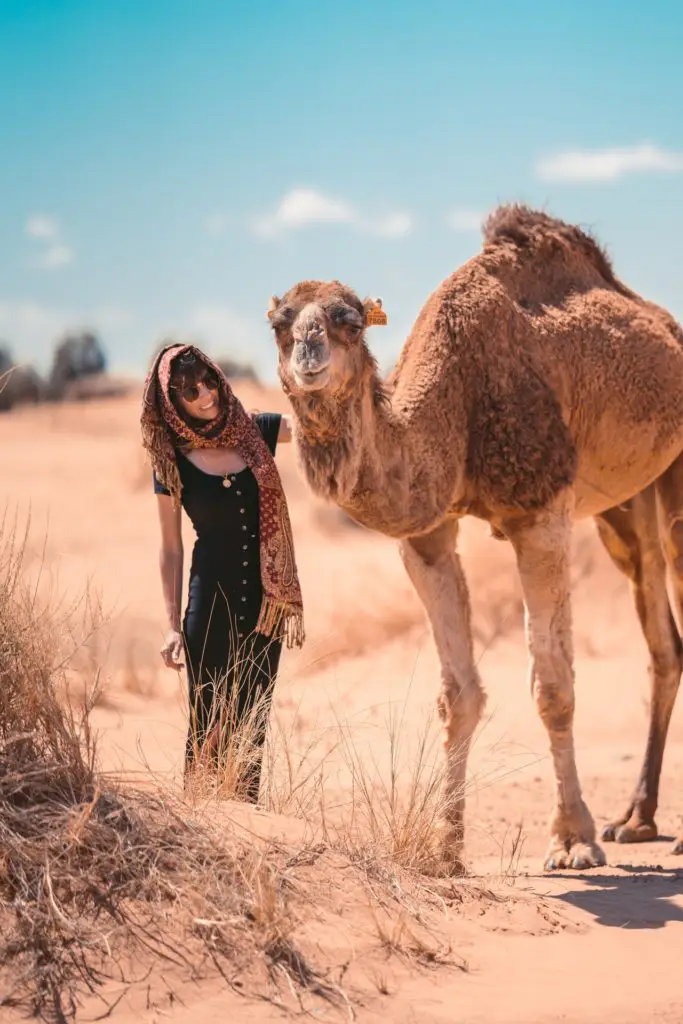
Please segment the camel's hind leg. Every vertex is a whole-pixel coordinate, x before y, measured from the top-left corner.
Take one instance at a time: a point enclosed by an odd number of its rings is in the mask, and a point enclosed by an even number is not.
[[[485,699],[473,658],[468,587],[456,551],[457,523],[451,521],[444,524],[431,533],[401,541],[400,552],[407,571],[428,615],[441,665],[441,690],[438,702],[439,715],[443,723],[446,760],[446,773],[444,791],[444,828],[440,853],[448,866],[460,870],[464,835],[464,808],[467,759],[472,736],[482,713]]]
[[[661,520],[660,527],[669,568],[678,622],[679,631],[683,629],[683,455],[680,455],[656,483],[657,492],[660,504]],[[673,847],[673,852],[683,855],[683,832]],[[675,688],[670,696],[672,709],[676,694]]]
[[[625,814],[602,831],[602,839],[626,843],[651,840],[658,835],[655,820],[660,776],[667,732],[680,680],[682,647],[677,627],[671,611],[666,585],[666,564],[658,530],[657,506],[654,487],[650,487],[622,507],[611,509],[596,519],[599,535],[615,564],[631,580],[637,612],[650,654],[650,670],[651,688],[650,719],[645,757],[634,793]]]
[[[596,841],[594,821],[582,797],[575,759],[573,732],[574,704],[574,683],[569,568],[570,520],[565,509],[545,511],[533,519],[511,520],[504,524],[504,530],[514,546],[525,600],[525,618],[530,660],[531,688],[539,713],[548,733],[557,786],[556,805],[550,823],[551,839],[545,863],[546,869],[565,868],[583,869],[603,865],[605,861],[604,853]]]

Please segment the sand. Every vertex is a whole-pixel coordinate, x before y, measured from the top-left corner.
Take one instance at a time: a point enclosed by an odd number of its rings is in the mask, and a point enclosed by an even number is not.
[[[683,713],[679,704],[672,721],[662,781],[658,841],[637,846],[606,845],[609,866],[594,872],[545,875],[541,869],[553,786],[544,732],[528,693],[518,585],[509,547],[490,538],[483,524],[466,522],[462,550],[472,595],[477,652],[489,703],[472,752],[467,817],[471,897],[430,919],[452,951],[451,964],[428,968],[380,949],[359,895],[340,888],[333,904],[301,926],[329,965],[350,963],[346,973],[358,1021],[435,1022],[629,1022],[683,1020],[683,989],[678,972],[683,945],[683,860],[668,853],[683,812]],[[158,540],[155,501],[138,442],[138,403],[130,397],[108,401],[20,410],[0,418],[0,506],[23,522],[31,514],[26,566],[61,595],[99,594],[110,620],[88,656],[105,664],[105,690],[94,716],[103,768],[173,785],[181,768],[186,716],[182,677],[163,669],[158,654],[165,624],[157,566]],[[307,616],[308,641],[303,651],[284,655],[273,716],[296,750],[329,748],[341,728],[371,771],[388,771],[388,716],[398,720],[405,778],[424,727],[438,740],[433,721],[439,671],[433,645],[393,543],[347,523],[337,512],[311,499],[298,473],[291,449],[283,446],[277,456],[290,505]],[[645,741],[647,717],[647,655],[626,583],[612,567],[590,523],[577,527],[574,545],[578,764],[586,798],[600,827],[622,811],[635,780]],[[182,991],[182,1000],[147,1006],[139,995],[122,1001],[111,1019],[119,1021],[267,1021],[283,1019],[273,1004],[236,995],[211,978]],[[248,815],[249,828],[295,841],[302,824],[284,797],[278,814],[228,809],[236,822]],[[326,799],[348,807],[350,778],[343,757],[329,754]],[[265,410],[287,409],[283,394],[248,385],[238,390],[246,404]],[[311,886],[323,885],[337,870],[327,854],[311,870]],[[344,1012],[316,1005],[315,1019],[344,1019]],[[475,896],[479,888],[494,892],[496,899]],[[187,527],[188,560],[193,535]],[[428,756],[438,763],[438,744]]]

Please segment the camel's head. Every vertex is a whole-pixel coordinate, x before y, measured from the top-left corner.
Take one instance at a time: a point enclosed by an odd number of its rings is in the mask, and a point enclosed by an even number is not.
[[[357,383],[371,359],[364,342],[367,311],[377,306],[377,300],[369,299],[363,302],[349,289],[337,282],[306,281],[296,285],[281,298],[273,296],[268,314],[279,348],[279,376],[287,393],[298,394],[347,389]]]

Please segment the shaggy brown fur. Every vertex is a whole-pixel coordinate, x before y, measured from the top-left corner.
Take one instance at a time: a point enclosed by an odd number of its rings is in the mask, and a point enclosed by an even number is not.
[[[446,843],[459,850],[462,834],[462,789],[467,748],[483,706],[483,694],[471,654],[467,589],[454,548],[454,521],[468,512],[490,521],[494,534],[508,536],[515,548],[526,602],[534,697],[548,732],[559,790],[547,865],[582,867],[604,862],[590,815],[581,798],[573,751],[573,670],[568,573],[569,521],[574,517],[603,516],[656,483],[666,514],[661,537],[683,593],[683,539],[676,530],[682,517],[683,467],[683,332],[667,312],[639,297],[618,280],[604,251],[586,232],[521,205],[496,209],[485,223],[483,250],[437,287],[422,308],[390,379],[383,385],[365,341],[363,315],[372,305],[338,282],[304,281],[272,301],[269,315],[278,341],[280,378],[295,411],[295,442],[309,485],[366,526],[400,539],[406,568],[427,609],[442,664],[441,710],[449,768]],[[653,659],[653,686],[674,696],[681,670],[661,600],[661,573],[636,594],[650,610],[640,616]],[[655,526],[640,497],[623,514],[632,517],[629,564],[647,562],[637,586],[654,564],[641,555]],[[658,777],[669,710],[651,734],[645,775],[649,801],[640,817],[652,820],[653,777]],[[615,536],[613,524],[602,535]]]

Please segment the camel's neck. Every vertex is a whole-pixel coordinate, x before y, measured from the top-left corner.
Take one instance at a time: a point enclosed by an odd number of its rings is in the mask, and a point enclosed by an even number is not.
[[[427,420],[415,414],[406,419],[372,379],[343,396],[290,396],[295,419],[294,438],[301,466],[312,489],[318,496],[336,503],[355,519],[368,527],[393,536],[404,536],[423,531],[443,516],[451,502],[454,482],[445,479],[442,469],[434,458],[434,437],[429,435]]]
[[[370,388],[360,388],[354,393],[348,392],[342,396],[317,395],[312,398],[292,396],[291,400],[296,422],[295,439],[302,465],[310,486],[321,497],[345,505],[352,501],[365,475],[377,466],[380,476],[376,481],[378,487],[386,484],[386,461],[379,454],[387,454],[388,436],[393,431],[388,403],[375,401]]]

